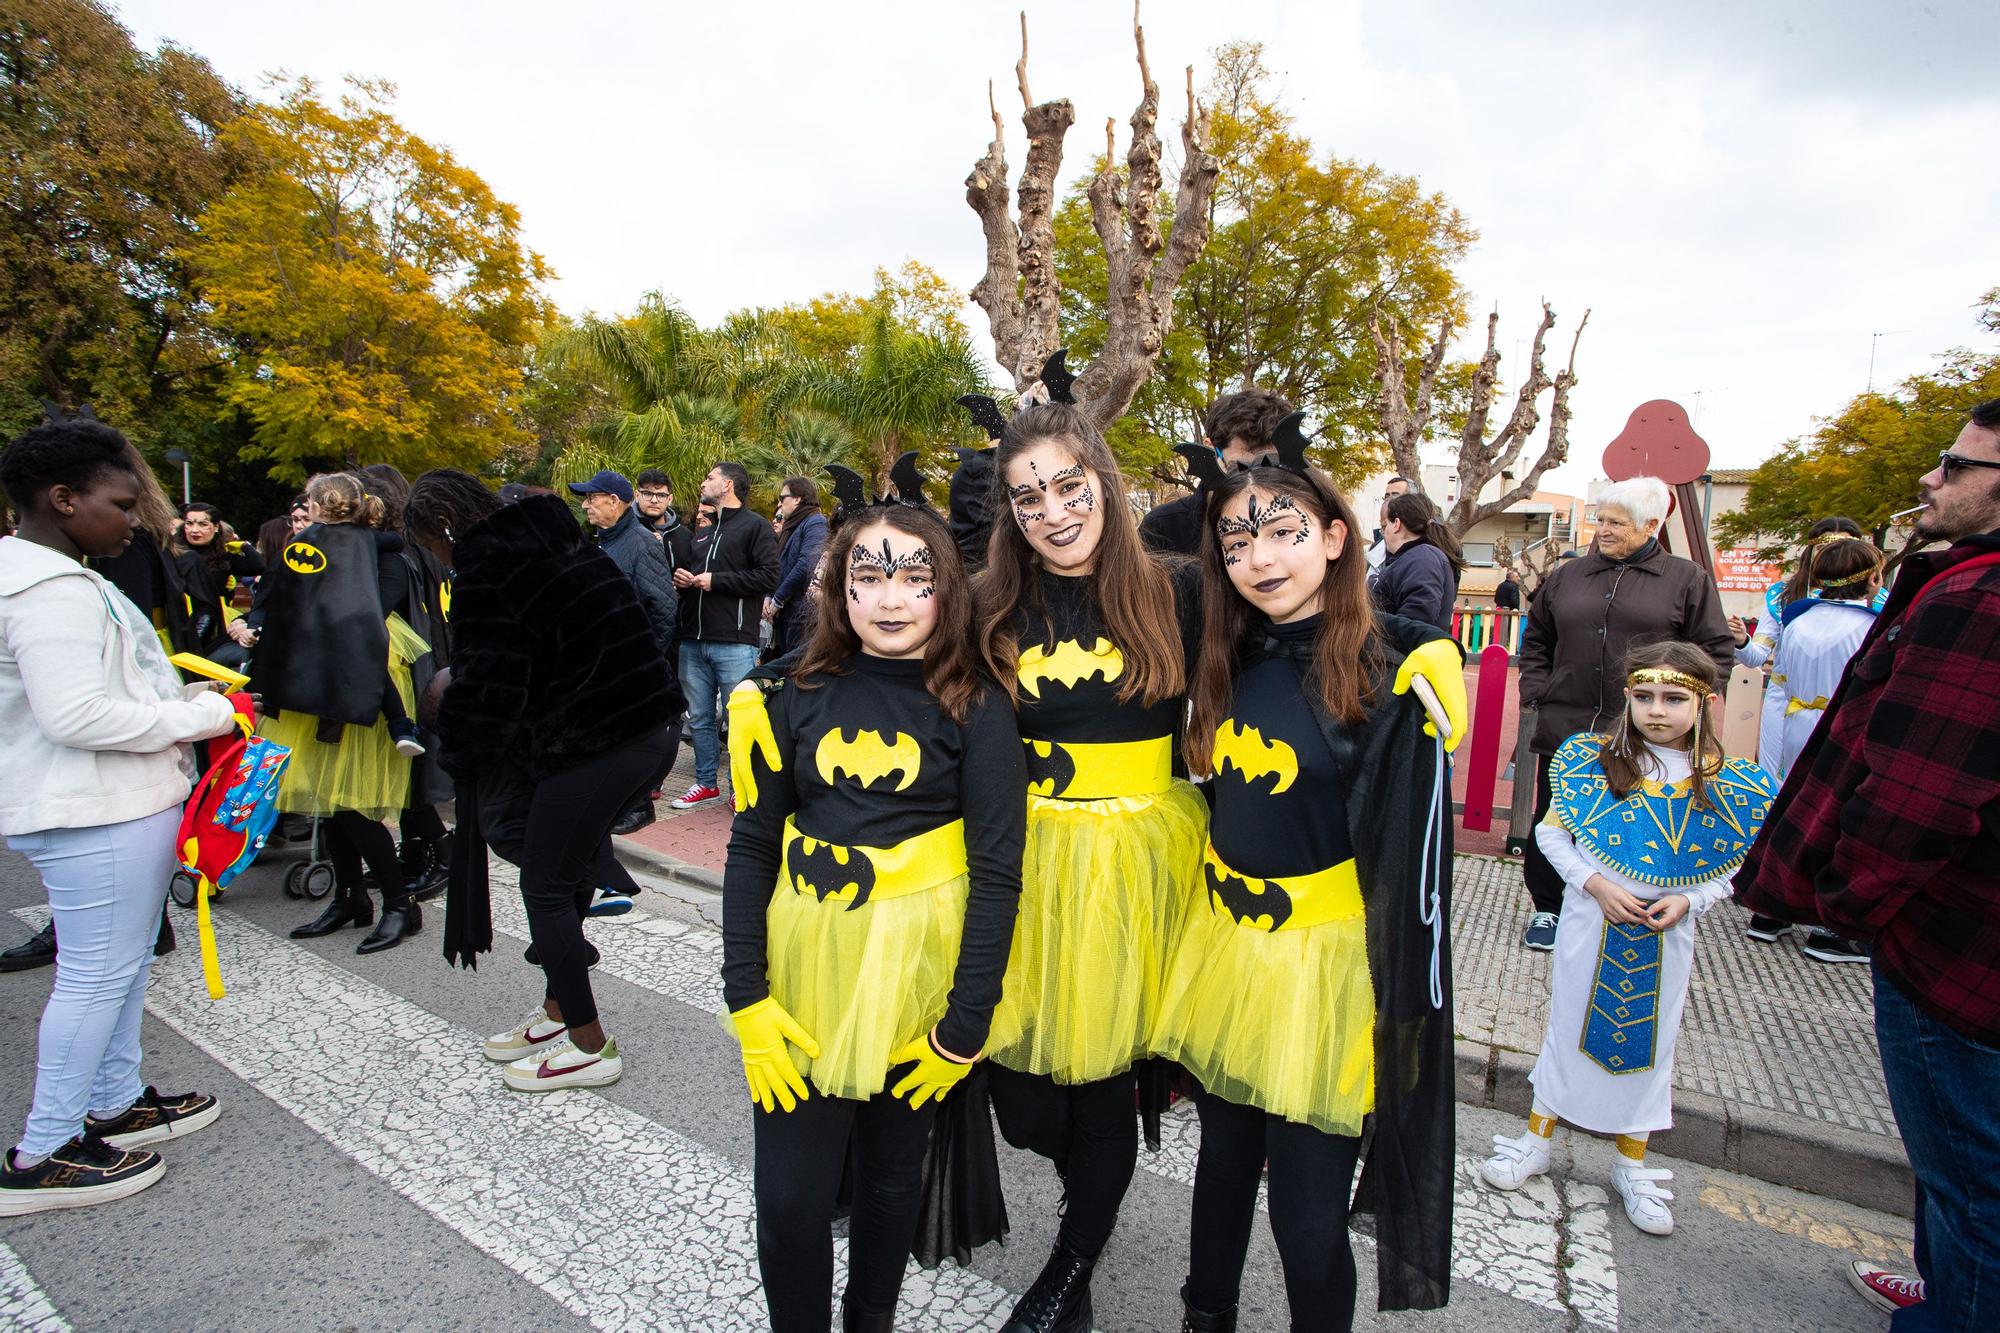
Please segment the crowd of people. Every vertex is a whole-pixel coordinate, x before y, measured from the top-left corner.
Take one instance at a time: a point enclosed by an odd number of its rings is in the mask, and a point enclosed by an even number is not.
[[[600,472],[563,495],[440,469],[410,482],[386,466],[313,477],[291,510],[244,543],[210,506],[171,507],[134,449],[107,425],[53,421],[14,440],[0,468],[20,529],[0,543],[0,829],[47,885],[57,968],[26,1132],[0,1165],[0,1215],[121,1198],[160,1179],[160,1145],[214,1122],[216,1099],[143,1083],[137,1029],[191,772],[188,747],[234,727],[232,704],[167,661],[189,651],[247,674],[264,733],[291,750],[278,805],[315,823],[335,872],[332,898],[300,937],[368,927],[356,951],[391,949],[425,929],[423,904],[444,894],[442,953],[462,965],[493,948],[488,858],[516,864],[542,993],[520,1023],[483,1043],[505,1086],[530,1094],[616,1082],[626,1057],[592,990],[585,917],[627,912],[636,889],[611,840],[650,821],[685,734],[695,767],[677,810],[720,802],[725,748],[735,809],[723,882],[723,992],[753,1106],[758,1254],[775,1329],[890,1329],[906,1263],[967,1256],[1001,1230],[995,1139],[1046,1161],[1062,1187],[1053,1252],[1004,1325],[1012,1333],[1091,1328],[1092,1277],[1167,1105],[1191,1096],[1201,1124],[1182,1329],[1231,1330],[1262,1179],[1294,1329],[1349,1328],[1358,1288],[1348,1208],[1372,1215],[1382,1309],[1436,1309],[1448,1301],[1454,1166],[1449,753],[1467,731],[1462,651],[1448,635],[1463,556],[1434,504],[1399,477],[1370,535],[1339,488],[1309,463],[1291,406],[1264,389],[1228,395],[1210,410],[1195,491],[1138,519],[1103,434],[1060,393],[1023,403],[960,468],[947,517],[913,494],[824,508],[813,478],[785,477],[767,520],[739,463],[716,462],[684,523],[665,472]],[[1693,976],[1693,921],[1734,893],[1761,939],[1803,925],[1872,964],[1885,1075],[1919,1184],[1915,1278],[1857,1265],[1849,1277],[1904,1330],[1981,1327],[1993,1315],[2000,1061],[2000,713],[1978,676],[2000,641],[2000,402],[1982,406],[1921,486],[1920,535],[1952,546],[1904,560],[1885,602],[1883,552],[1844,519],[1814,529],[1760,636],[1724,617],[1712,578],[1660,544],[1666,486],[1637,477],[1600,496],[1596,541],[1535,591],[1520,664],[1537,780],[1525,946],[1552,952],[1552,998],[1525,1132],[1496,1139],[1481,1180],[1508,1191],[1549,1170],[1558,1122],[1617,1139],[1611,1186],[1641,1233],[1671,1234],[1671,1173],[1646,1163],[1648,1136],[1671,1125],[1674,1047]],[[1734,664],[1772,665],[1759,763],[1722,754],[1713,709]],[[835,1305],[832,1225],[849,1210],[849,1280]]]

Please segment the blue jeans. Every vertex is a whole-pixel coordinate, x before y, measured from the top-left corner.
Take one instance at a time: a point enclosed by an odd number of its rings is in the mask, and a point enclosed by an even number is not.
[[[1926,1300],[1891,1317],[1892,1333],[2000,1328],[2000,1114],[2000,1050],[1968,1039],[1922,1011],[1877,965],[1874,969],[1876,1029],[1890,1099],[1916,1179],[1915,1260],[1926,1287]]]
[[[44,880],[54,918],[58,947],[53,990],[41,1020],[36,1085],[21,1152],[44,1157],[82,1131],[86,1111],[108,1116],[128,1108],[142,1092],[140,1032],[146,989],[169,881],[178,864],[173,850],[181,813],[177,806],[148,817],[116,824],[8,836],[8,846],[28,857]]]
[[[755,667],[758,653],[755,645],[711,642],[683,639],[679,645],[679,669],[682,688],[688,702],[688,729],[692,735],[697,786],[717,787],[719,748],[717,724],[717,699],[726,697]]]

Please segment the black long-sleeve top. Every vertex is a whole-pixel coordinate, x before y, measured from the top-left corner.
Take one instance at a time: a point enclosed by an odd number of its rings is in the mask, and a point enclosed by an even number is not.
[[[769,995],[766,913],[780,870],[786,817],[805,835],[844,846],[889,848],[963,818],[970,889],[962,938],[946,1013],[937,1029],[937,1042],[949,1051],[966,1056],[983,1049],[1000,991],[1014,929],[1024,851],[1027,776],[1014,715],[1003,692],[989,688],[960,724],[950,721],[924,686],[921,660],[886,660],[856,653],[837,674],[820,677],[810,689],[788,679],[767,695],[766,704],[781,764],[775,772],[755,754],[756,799],[734,821],[724,877],[724,997],[733,1011]],[[902,741],[914,742],[915,771],[849,772],[823,743],[838,740],[853,744],[864,730],[874,732],[897,759],[909,752]]]
[[[1137,699],[1122,702],[1116,697],[1124,684],[1122,654],[1093,659],[1088,656],[1100,638],[1118,650],[1099,609],[1094,578],[1057,575],[1041,569],[1037,572],[1039,604],[1024,604],[1016,615],[1016,633],[1021,665],[1018,680],[1019,731],[1024,739],[1087,743],[1127,742],[1176,736],[1185,708],[1185,695],[1168,696],[1148,706]],[[1200,622],[1193,568],[1185,566],[1172,572],[1181,627],[1184,664],[1191,666]]]

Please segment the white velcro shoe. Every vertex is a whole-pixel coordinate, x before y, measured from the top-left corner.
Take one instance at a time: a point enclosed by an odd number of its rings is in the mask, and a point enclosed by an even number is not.
[[[1660,1188],[1657,1182],[1672,1180],[1673,1174],[1670,1170],[1649,1168],[1621,1161],[1613,1167],[1612,1184],[1622,1200],[1626,1214],[1636,1228],[1648,1234],[1659,1236],[1671,1235],[1674,1227],[1673,1216],[1666,1204],[1675,1197],[1670,1191]]]
[[[1530,1178],[1548,1173],[1551,1163],[1550,1140],[1527,1130],[1517,1138],[1494,1136],[1495,1153],[1478,1168],[1481,1177],[1489,1186],[1508,1191],[1519,1190]]]

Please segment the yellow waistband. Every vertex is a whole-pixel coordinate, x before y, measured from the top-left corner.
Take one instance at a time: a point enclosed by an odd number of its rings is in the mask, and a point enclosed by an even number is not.
[[[1030,772],[1029,795],[1075,800],[1087,800],[1156,794],[1166,791],[1172,784],[1172,737],[1161,737],[1133,742],[1089,743],[1024,739]]]
[[[1223,862],[1210,844],[1204,858],[1204,885],[1212,912],[1235,920],[1239,925],[1268,931],[1299,929],[1361,917],[1365,912],[1353,858],[1305,876],[1263,879],[1242,875]]]
[[[1818,696],[1813,699],[1807,700],[1794,699],[1788,702],[1786,710],[1787,716],[1803,711],[1823,711],[1828,705],[1830,701],[1827,696]]]
[[[955,820],[886,849],[835,844],[803,834],[788,816],[785,827],[779,885],[789,885],[796,893],[816,895],[821,902],[840,901],[853,910],[872,898],[888,898],[926,891],[967,871],[963,820]]]

